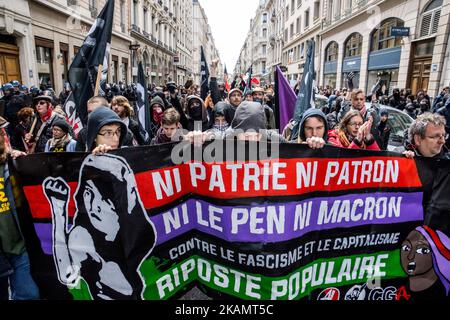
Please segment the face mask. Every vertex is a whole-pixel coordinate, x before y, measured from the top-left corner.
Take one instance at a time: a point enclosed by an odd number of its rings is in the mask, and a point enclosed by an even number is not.
[[[191,109],[191,114],[193,118],[193,119],[197,119],[198,120],[202,118],[202,107],[200,106],[192,106]]]
[[[215,124],[213,125],[213,129],[217,130],[222,132],[228,129],[229,127],[228,123],[225,122],[224,124]]]
[[[153,112],[152,116],[155,123],[160,123],[162,119],[163,115],[163,112],[159,112],[158,110],[153,110]]]

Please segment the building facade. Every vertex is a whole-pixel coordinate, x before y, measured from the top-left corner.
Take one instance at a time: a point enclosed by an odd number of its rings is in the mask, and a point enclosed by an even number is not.
[[[323,10],[324,21],[321,32],[322,47],[320,79],[319,83],[324,86],[328,85],[334,88],[344,87],[346,76],[350,71],[356,74],[354,85],[369,92],[380,77],[391,93],[394,87],[405,88],[411,88],[414,94],[423,89],[427,91],[430,96],[436,96],[444,85],[450,85],[448,68],[449,50],[449,12],[450,4],[448,0],[417,0],[405,2],[401,0],[379,1],[362,0],[358,1],[347,0],[343,1],[330,0],[325,3]],[[403,34],[394,34],[392,29],[407,33]]]
[[[338,88],[346,87],[346,77],[351,72],[355,73],[354,85],[369,92],[380,78],[391,93],[394,87],[409,88],[415,93],[423,88],[431,96],[436,96],[443,87],[450,85],[450,0],[267,0],[265,10],[271,15],[268,30],[268,60],[269,74],[273,73],[274,66],[279,65],[283,67],[292,86],[302,77],[307,39],[316,42],[315,58],[316,80],[319,86]],[[253,58],[250,48],[254,49],[252,35],[250,32],[243,46],[234,73],[244,74]],[[279,51],[280,46],[282,50],[281,62]],[[254,30],[253,18],[250,30]]]
[[[199,85],[201,82],[200,66],[201,58],[201,47],[203,47],[204,52],[207,64],[210,66],[212,60],[219,59],[218,69],[219,73],[218,76],[220,79],[223,75],[223,66],[220,60],[220,56],[215,44],[214,39],[212,35],[211,28],[208,22],[208,19],[204,10],[198,0],[193,0],[193,39],[192,57],[193,79],[194,83]]]
[[[177,77],[176,79],[178,84],[183,84],[193,76],[193,61],[192,57],[193,41],[193,34],[192,30],[193,26],[193,5],[192,0],[178,0],[176,16],[177,20],[177,53],[175,57],[175,63],[177,70]]]
[[[68,69],[72,60],[82,44],[86,35],[99,12],[106,1],[89,1],[61,0],[49,1],[45,0],[23,1],[5,1],[0,1],[5,4],[0,15],[3,19],[3,27],[0,25],[0,39],[1,79],[2,83],[16,79],[25,84],[54,88],[57,93],[63,89],[64,83],[68,81]],[[121,26],[128,24],[127,15],[121,15],[121,6],[116,5],[109,65],[108,76],[110,81],[120,81],[129,82],[131,78],[129,45],[132,39]]]
[[[319,35],[321,30],[321,6],[323,1],[317,0],[287,0],[285,4],[284,13],[286,20],[284,32],[283,36],[284,40],[283,57],[283,65],[287,66],[287,77],[293,87],[301,78],[303,74],[303,67],[305,62],[307,47],[306,40],[314,40],[316,44],[315,57],[315,67],[320,63],[320,39]]]
[[[266,3],[266,11],[269,15],[268,30],[268,38],[269,36],[268,45],[267,68],[269,74],[268,77],[271,84],[274,80],[274,74],[276,66],[282,66],[282,59],[284,39],[283,37],[284,33],[284,12],[285,4],[286,0],[268,0]]]

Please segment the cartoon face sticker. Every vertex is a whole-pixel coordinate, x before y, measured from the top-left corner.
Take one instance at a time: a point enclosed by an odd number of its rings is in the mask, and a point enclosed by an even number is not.
[[[433,269],[433,265],[431,249],[429,243],[421,233],[417,231],[412,231],[403,243],[401,249],[401,261],[403,269],[409,276],[419,276],[424,274],[428,272]]]
[[[434,270],[432,253],[430,245],[426,238],[418,231],[414,229],[402,243],[401,252],[401,264],[403,269],[409,277],[409,286],[412,291],[417,292],[425,290],[433,285],[438,279],[438,278]]]

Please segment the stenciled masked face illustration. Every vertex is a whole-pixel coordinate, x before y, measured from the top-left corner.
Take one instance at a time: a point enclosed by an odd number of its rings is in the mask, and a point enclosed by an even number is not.
[[[88,180],[85,189],[83,192],[83,196],[85,208],[92,225],[98,230],[106,235],[105,238],[109,241],[114,241],[120,228],[119,221],[119,217],[115,207],[111,199],[105,199],[97,188],[92,180]]]

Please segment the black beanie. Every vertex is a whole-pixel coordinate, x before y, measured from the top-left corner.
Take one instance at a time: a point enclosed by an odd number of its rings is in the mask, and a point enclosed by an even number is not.
[[[53,124],[52,126],[56,126],[63,130],[66,134],[69,133],[70,129],[70,125],[63,119],[56,119]]]

